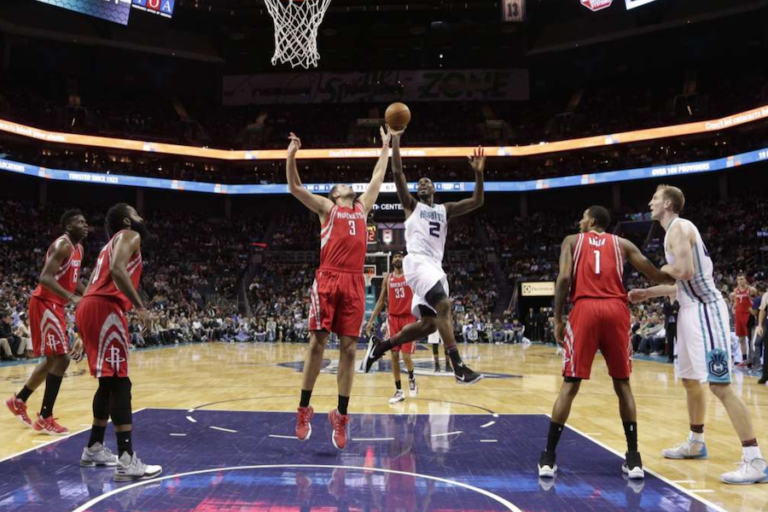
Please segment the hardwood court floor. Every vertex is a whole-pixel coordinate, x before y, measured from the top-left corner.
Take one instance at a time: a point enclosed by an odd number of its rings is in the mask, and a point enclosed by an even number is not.
[[[307,345],[279,344],[214,344],[180,346],[132,353],[131,366],[134,407],[222,410],[291,412],[297,407],[301,376],[299,369]],[[394,407],[387,404],[394,391],[391,373],[384,371],[357,375],[350,407],[351,413],[435,413],[436,406],[450,414],[486,414],[490,411],[508,414],[549,414],[559,388],[561,360],[552,347],[492,346],[460,345],[465,360],[478,371],[499,374],[472,387],[459,387],[450,376],[432,376],[431,351],[420,350],[415,354],[420,395]],[[636,360],[632,380],[639,413],[639,440],[645,466],[729,511],[768,511],[768,486],[727,486],[719,482],[721,472],[732,470],[741,457],[741,447],[721,404],[710,393],[706,427],[709,461],[667,461],[659,452],[683,440],[688,430],[684,389],[675,379],[671,365]],[[591,380],[584,383],[568,424],[622,454],[626,447],[615,396],[601,356],[596,357]],[[96,386],[84,363],[70,365],[54,414],[74,432],[90,425],[92,396]],[[737,373],[735,387],[749,407],[764,450],[768,453],[768,387],[756,385],[756,379]],[[0,415],[0,460],[51,439],[23,427],[4,408]],[[331,348],[325,352],[330,364],[319,378],[312,401],[318,413],[336,407],[336,379],[332,372],[339,353]],[[20,389],[34,365],[0,366],[0,396],[4,399]],[[30,416],[39,409],[43,392],[42,387],[30,399]],[[578,465],[579,460],[557,460],[562,468]],[[137,429],[134,444],[141,450],[141,428]],[[531,472],[536,470],[536,460],[530,460]]]

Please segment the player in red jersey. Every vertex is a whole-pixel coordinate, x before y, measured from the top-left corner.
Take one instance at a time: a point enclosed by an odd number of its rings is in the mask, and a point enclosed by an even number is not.
[[[413,295],[411,288],[407,285],[403,271],[403,253],[397,253],[392,258],[393,273],[385,276],[378,301],[366,327],[366,336],[370,337],[376,320],[384,307],[385,301],[389,304],[387,321],[389,328],[389,337],[393,337],[406,326],[417,321],[416,317],[412,315],[411,311]],[[415,378],[412,357],[418,344],[414,341],[392,348],[392,366],[396,389],[395,395],[388,401],[391,405],[405,400],[405,395],[401,387],[399,356],[401,352],[409,375],[409,393],[411,397],[416,397],[418,393],[418,388]]]
[[[353,189],[346,185],[335,185],[327,198],[311,193],[302,186],[296,162],[296,156],[301,146],[300,139],[291,132],[286,164],[287,179],[291,194],[319,216],[321,227],[320,265],[312,287],[309,325],[310,335],[309,347],[304,363],[301,396],[297,417],[296,435],[302,442],[311,436],[311,422],[314,412],[310,404],[311,394],[321,367],[326,342],[330,333],[336,333],[340,339],[340,354],[337,378],[338,386],[338,408],[328,413],[333,430],[332,442],[337,449],[345,449],[347,442],[348,406],[355,369],[354,364],[357,342],[363,324],[365,295],[363,270],[367,247],[367,217],[376,201],[387,169],[390,137],[395,133],[381,128],[382,149],[371,180],[365,192],[357,199]]]
[[[740,343],[743,361],[735,365],[742,368],[748,366],[749,338],[749,333],[748,324],[752,299],[758,295],[757,290],[753,287],[749,286],[745,273],[739,273],[737,277],[737,286],[730,295],[735,326],[735,331]]]
[[[60,225],[64,233],[52,243],[47,252],[44,266],[40,276],[38,287],[33,292],[29,306],[30,329],[35,357],[46,357],[37,366],[23,388],[6,402],[7,407],[23,423],[37,431],[52,435],[68,435],[70,430],[58,424],[53,415],[53,409],[64,375],[69,364],[69,333],[67,327],[65,311],[68,303],[78,304],[85,288],[79,279],[83,254],[82,241],[88,236],[88,223],[80,210],[68,210],[61,217]],[[27,413],[27,399],[45,380],[46,384],[41,410],[36,421],[32,422]]]
[[[134,208],[124,203],[119,203],[108,210],[105,221],[107,232],[111,238],[100,252],[86,292],[76,311],[76,322],[82,341],[76,342],[75,353],[82,354],[83,346],[87,354],[91,374],[100,382],[93,400],[93,424],[88,444],[81,458],[81,466],[90,467],[99,465],[116,466],[113,477],[114,481],[133,481],[157,477],[162,471],[162,467],[143,464],[132,448],[132,424],[131,383],[128,366],[130,337],[125,313],[135,307],[139,320],[146,331],[150,325],[150,317],[138,293],[142,266],[141,243],[149,237],[143,220]],[[111,453],[104,445],[104,435],[110,416],[114,425],[117,439],[118,457]]]
[[[591,366],[596,352],[600,350],[607,364],[619,402],[620,415],[623,423],[628,446],[623,471],[632,479],[644,478],[641,458],[637,448],[636,408],[630,385],[632,346],[629,334],[630,320],[627,297],[623,282],[623,271],[625,259],[654,283],[669,283],[671,278],[657,269],[632,242],[605,232],[610,222],[610,213],[602,206],[592,206],[585,211],[579,224],[580,234],[566,237],[562,243],[560,259],[560,272],[557,280],[555,298],[555,336],[558,343],[564,345],[563,366],[564,381],[552,413],[546,450],[542,454],[538,465],[540,477],[554,477],[557,470],[555,450],[582,380],[590,377]],[[573,307],[568,323],[564,322],[565,301],[569,291]]]

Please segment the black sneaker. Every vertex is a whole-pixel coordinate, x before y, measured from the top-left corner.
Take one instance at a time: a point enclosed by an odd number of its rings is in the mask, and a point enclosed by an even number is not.
[[[641,456],[639,452],[626,452],[626,460],[622,467],[622,471],[631,479],[644,479],[644,469],[643,471]]]
[[[557,470],[556,459],[556,454],[553,452],[543,451],[540,457],[538,465],[538,471],[539,477],[546,478],[554,478],[556,474]]]
[[[483,375],[473,371],[468,366],[463,365],[461,366],[455,366],[454,368],[455,376],[457,383],[464,385],[470,385],[475,384],[483,379]]]
[[[440,373],[440,367],[439,363],[435,363],[434,372],[436,373]]]
[[[373,364],[380,359],[384,355],[382,353],[376,356],[377,348],[382,342],[382,340],[375,336],[372,336],[369,341],[369,343],[365,358],[365,373],[369,373],[370,370]]]
[[[768,383],[768,375],[764,375],[758,380],[758,384],[763,385],[767,383]]]

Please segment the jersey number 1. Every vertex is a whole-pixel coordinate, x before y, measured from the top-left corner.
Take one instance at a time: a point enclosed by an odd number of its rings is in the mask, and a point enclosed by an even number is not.
[[[601,272],[601,268],[600,261],[601,261],[600,256],[600,251],[596,250],[594,250],[595,260],[595,272],[598,276]]]

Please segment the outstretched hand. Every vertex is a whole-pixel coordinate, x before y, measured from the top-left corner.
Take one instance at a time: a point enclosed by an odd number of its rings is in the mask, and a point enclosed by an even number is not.
[[[485,160],[484,147],[478,146],[474,151],[472,156],[468,157],[469,163],[472,169],[477,173],[483,173],[485,165]]]
[[[643,289],[631,289],[628,294],[628,300],[632,303],[638,303],[644,301],[648,298],[648,294],[647,290]]]
[[[380,132],[382,144],[382,147],[389,147],[392,136],[391,128],[387,125],[383,126],[385,127],[380,127]]]
[[[289,137],[290,143],[288,149],[288,157],[295,157],[298,151],[301,147],[301,142],[298,136],[291,132],[290,131]]]

